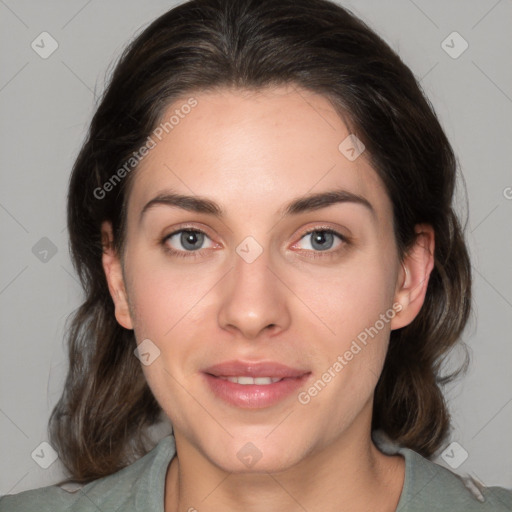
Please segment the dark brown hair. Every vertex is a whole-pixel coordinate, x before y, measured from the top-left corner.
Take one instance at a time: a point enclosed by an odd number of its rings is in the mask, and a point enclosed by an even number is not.
[[[84,483],[115,472],[147,452],[147,429],[160,419],[162,411],[147,384],[134,350],[136,343],[133,332],[118,325],[102,265],[101,222],[112,221],[115,249],[123,254],[128,191],[137,167],[105,192],[105,183],[142,147],[172,101],[201,91],[227,87],[254,89],[290,84],[324,95],[364,143],[373,166],[385,184],[393,205],[396,243],[402,258],[415,239],[414,225],[427,222],[435,228],[435,266],[430,278],[425,302],[417,318],[409,326],[393,331],[383,370],[375,390],[372,430],[381,429],[393,440],[428,457],[438,450],[449,432],[450,416],[440,387],[467,368],[468,353],[461,369],[443,376],[441,366],[452,347],[456,345],[470,313],[471,287],[470,264],[461,229],[452,206],[457,164],[450,145],[431,106],[409,68],[386,43],[352,13],[326,0],[193,0],[177,6],[154,21],[126,48],[115,68],[93,118],[70,178],[67,213],[71,256],[85,292],[85,301],[74,314],[68,331],[69,371],[62,396],[53,411],[49,423],[50,437],[71,477],[67,479]]]

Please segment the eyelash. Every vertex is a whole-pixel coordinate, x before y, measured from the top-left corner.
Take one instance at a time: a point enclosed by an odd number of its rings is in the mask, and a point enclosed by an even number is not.
[[[329,233],[335,235],[341,240],[342,244],[338,249],[323,251],[314,251],[307,249],[301,251],[309,253],[307,257],[314,259],[319,258],[323,258],[336,256],[344,247],[350,243],[348,238],[331,228],[318,226],[307,231],[302,234],[299,240],[312,233],[318,232]],[[200,229],[184,227],[165,236],[161,241],[165,251],[171,255],[183,258],[191,258],[195,259],[201,256],[201,250],[191,251],[179,251],[172,248],[166,243],[172,236],[184,232],[201,233],[208,237],[208,234]]]

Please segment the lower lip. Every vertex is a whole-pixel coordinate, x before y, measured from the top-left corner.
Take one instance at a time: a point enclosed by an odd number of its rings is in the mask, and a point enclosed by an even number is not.
[[[305,380],[309,377],[309,373],[300,377],[286,378],[282,380],[271,384],[265,385],[252,384],[246,385],[235,383],[216,377],[210,374],[204,373],[208,385],[215,395],[231,405],[243,408],[252,409],[258,409],[272,406],[284,399],[304,385]]]

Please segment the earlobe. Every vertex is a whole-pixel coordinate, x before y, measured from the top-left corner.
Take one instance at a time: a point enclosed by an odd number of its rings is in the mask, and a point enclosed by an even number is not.
[[[115,316],[119,324],[127,329],[133,329],[133,324],[129,309],[128,299],[120,259],[114,248],[111,222],[105,221],[102,224],[102,233],[101,233],[103,249],[102,258],[102,263],[109,289],[115,308]]]
[[[400,304],[401,308],[400,313],[395,316],[391,323],[391,329],[397,329],[405,326],[411,323],[418,314],[425,300],[426,293],[430,276],[434,266],[434,259],[435,237],[432,226],[424,224],[416,225],[416,239],[413,245],[402,262],[402,269],[399,273],[397,290],[395,294],[395,302]]]

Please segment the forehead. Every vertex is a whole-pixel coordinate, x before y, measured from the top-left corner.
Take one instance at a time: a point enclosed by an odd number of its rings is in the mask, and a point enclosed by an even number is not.
[[[135,173],[129,204],[129,215],[140,211],[146,203],[162,190],[171,189],[183,194],[208,197],[229,209],[234,200],[242,201],[245,208],[251,208],[260,213],[267,208],[273,214],[290,198],[334,188],[342,188],[367,198],[382,215],[390,214],[391,208],[382,182],[370,165],[365,151],[353,161],[347,158],[343,143],[352,134],[327,98],[297,87],[283,86],[254,91],[231,89],[195,93],[176,100],[167,107],[151,136],[155,144],[142,161]],[[195,103],[193,108],[183,107]]]

